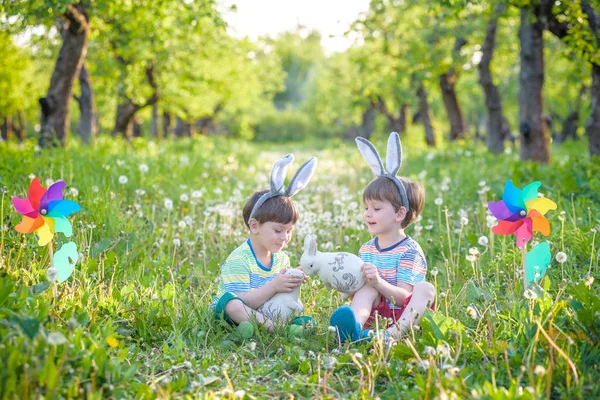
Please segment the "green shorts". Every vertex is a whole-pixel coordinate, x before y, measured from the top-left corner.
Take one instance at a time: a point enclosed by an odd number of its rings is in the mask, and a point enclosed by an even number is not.
[[[227,322],[232,325],[238,325],[226,314],[225,308],[228,302],[232,300],[240,300],[242,303],[246,304],[242,299],[233,293],[229,292],[225,292],[219,299],[214,309],[215,315],[217,320],[223,320]]]

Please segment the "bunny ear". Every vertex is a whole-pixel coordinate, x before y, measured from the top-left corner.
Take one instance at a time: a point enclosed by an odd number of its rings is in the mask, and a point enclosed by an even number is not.
[[[292,154],[288,154],[275,163],[272,170],[271,175],[271,193],[278,193],[283,189],[285,177],[287,172],[287,167],[294,161],[294,157]]]
[[[303,251],[307,253],[310,257],[316,255],[317,249],[317,245],[316,241],[311,235],[307,235],[304,242]]]
[[[286,190],[285,195],[289,197],[294,195],[301,190],[307,185],[314,173],[316,168],[317,162],[317,158],[313,157],[302,165],[296,173],[290,182]]]
[[[375,175],[379,177],[385,173],[384,167],[380,157],[377,151],[371,142],[361,137],[356,137],[356,143],[360,151],[364,158],[368,163]]]
[[[389,137],[388,142],[386,158],[386,165],[387,171],[390,175],[395,176],[401,166],[402,162],[402,148],[399,136],[397,132],[392,132]]]

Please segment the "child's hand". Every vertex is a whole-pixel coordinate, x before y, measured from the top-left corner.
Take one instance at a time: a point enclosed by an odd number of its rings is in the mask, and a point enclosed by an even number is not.
[[[304,273],[303,274],[302,284],[306,284],[308,281],[308,275],[305,274],[302,269],[300,265],[299,267],[296,267],[296,269]]]
[[[373,264],[369,263],[363,263],[361,266],[361,270],[363,274],[364,279],[366,283],[374,287],[377,286],[381,278],[380,277],[377,269]]]
[[[287,269],[285,269],[279,272],[272,281],[272,283],[277,293],[286,292],[291,292],[302,284],[303,278],[299,276],[293,275],[286,275],[285,273]]]

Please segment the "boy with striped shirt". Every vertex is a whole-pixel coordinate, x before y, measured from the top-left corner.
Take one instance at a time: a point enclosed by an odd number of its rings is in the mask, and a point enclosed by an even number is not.
[[[361,267],[366,284],[353,296],[351,306],[343,306],[334,311],[330,319],[330,325],[336,327],[342,342],[368,338],[377,315],[386,319],[390,322],[386,332],[394,337],[400,337],[414,324],[418,324],[426,308],[434,304],[435,296],[435,288],[429,283],[424,281],[427,268],[426,260],[422,250],[417,242],[405,234],[405,230],[422,212],[425,194],[423,188],[417,183],[404,178],[396,177],[398,183],[385,176],[379,176],[366,187],[363,196],[365,211],[363,217],[370,233],[376,236],[361,247],[359,255],[364,262]],[[402,184],[409,204],[404,205],[397,185]]]

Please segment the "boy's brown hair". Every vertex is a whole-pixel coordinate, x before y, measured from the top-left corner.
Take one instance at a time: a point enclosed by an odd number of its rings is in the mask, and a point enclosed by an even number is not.
[[[275,196],[265,201],[256,211],[254,217],[260,225],[266,222],[274,222],[284,224],[292,223],[294,226],[297,222],[299,217],[298,211],[292,199],[287,196]],[[243,216],[245,224],[249,229],[249,223],[250,215],[254,206],[261,196],[270,191],[268,190],[262,190],[260,191],[256,191],[247,201],[243,209]]]
[[[382,176],[375,179],[368,184],[363,193],[363,202],[369,200],[386,201],[392,204],[396,213],[403,206],[407,207],[402,202],[398,187],[391,179]],[[409,210],[406,215],[405,219],[400,224],[403,229],[411,225],[421,213],[423,209],[425,200],[425,192],[422,186],[417,182],[401,177],[397,177],[405,187],[409,203],[408,206]]]

